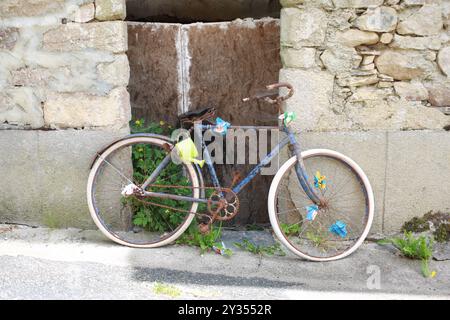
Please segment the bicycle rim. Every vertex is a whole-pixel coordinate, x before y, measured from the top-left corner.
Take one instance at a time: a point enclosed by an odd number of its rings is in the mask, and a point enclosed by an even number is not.
[[[320,206],[314,207],[314,203],[308,198],[300,185],[295,171],[296,159],[292,158],[282,167],[275,177],[269,193],[269,212],[275,232],[282,242],[294,253],[304,258],[315,261],[330,261],[345,257],[354,251],[362,242],[368,234],[373,218],[373,193],[367,178],[359,166],[350,159],[336,152],[322,149],[323,150],[311,150],[303,154],[306,169],[309,182],[326,201],[326,206]],[[323,178],[324,185],[317,184],[314,179],[318,176]]]
[[[91,171],[88,182],[88,202],[91,215],[94,221],[99,228],[107,237],[116,242],[127,246],[149,248],[165,245],[174,241],[188,228],[198,207],[198,203],[192,202],[153,198],[139,198],[135,196],[123,196],[122,192],[130,183],[139,187],[153,171],[167,154],[166,147],[172,145],[163,139],[147,137],[137,137],[120,141],[107,149],[96,161]],[[145,190],[149,191],[169,193],[197,198],[199,197],[199,181],[194,167],[188,163],[177,164],[170,162],[168,166],[160,173],[155,181],[158,187],[150,186]],[[169,185],[178,185],[182,188],[170,188]],[[159,206],[151,204],[156,202]]]

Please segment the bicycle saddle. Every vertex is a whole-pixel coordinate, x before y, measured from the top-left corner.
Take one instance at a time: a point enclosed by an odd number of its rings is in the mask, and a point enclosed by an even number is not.
[[[188,121],[200,121],[209,119],[215,116],[216,112],[216,111],[215,107],[208,107],[203,109],[197,110],[189,111],[178,116],[178,117],[181,122]]]

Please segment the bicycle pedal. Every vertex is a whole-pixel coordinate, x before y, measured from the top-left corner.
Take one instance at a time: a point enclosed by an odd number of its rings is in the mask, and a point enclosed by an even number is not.
[[[201,223],[198,225],[199,231],[203,234],[208,234],[210,231],[210,224]]]

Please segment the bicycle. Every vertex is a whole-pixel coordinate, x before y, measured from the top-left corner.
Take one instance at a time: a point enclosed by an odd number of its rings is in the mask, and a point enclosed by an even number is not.
[[[282,103],[294,94],[291,84],[279,83],[266,87],[270,91],[242,100],[263,99],[278,106],[281,120],[278,128],[287,135],[244,178],[234,177],[232,187],[224,188],[219,182],[210,154],[202,136],[200,140],[205,164],[214,185],[210,187],[205,187],[200,160],[194,160],[197,149],[190,149],[192,160],[183,159],[181,143],[190,139],[176,140],[157,134],[132,134],[112,143],[97,154],[90,171],[87,187],[88,206],[93,220],[102,233],[114,242],[131,247],[144,248],[160,247],[173,242],[183,234],[197,215],[201,231],[207,232],[212,222],[231,220],[239,211],[239,194],[249,182],[287,146],[291,157],[277,170],[270,187],[268,201],[268,212],[275,235],[287,248],[299,257],[313,261],[330,261],[346,257],[356,250],[368,235],[374,216],[374,196],[369,180],[361,168],[350,158],[333,150],[323,149],[302,150],[287,118],[292,117],[291,113],[283,112]],[[218,117],[215,124],[211,119],[215,116],[215,108],[208,108],[201,111],[193,111],[181,116],[181,124],[190,124],[189,134],[211,130],[218,134],[226,135],[227,130],[239,128],[256,129],[274,127],[258,127],[232,126]],[[287,95],[273,94],[275,89],[287,91]],[[206,213],[198,212],[201,207]]]

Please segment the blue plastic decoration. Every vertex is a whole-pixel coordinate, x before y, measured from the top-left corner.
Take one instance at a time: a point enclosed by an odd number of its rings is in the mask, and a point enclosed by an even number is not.
[[[214,129],[214,131],[223,135],[226,135],[228,129],[231,125],[230,123],[225,121],[219,117],[217,117],[216,120],[216,125]]]
[[[341,238],[345,238],[347,236],[347,232],[346,225],[345,223],[339,220],[337,220],[329,229],[329,231],[341,237]]]
[[[318,211],[318,206],[314,204],[307,207],[306,208],[307,212],[306,217],[306,219],[310,221],[314,220],[317,215]]]

